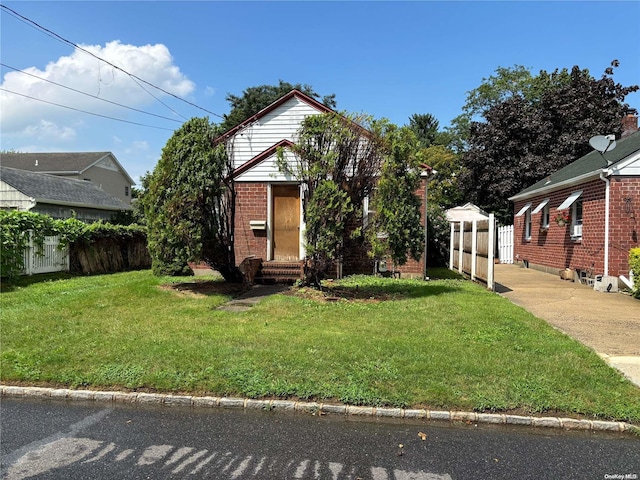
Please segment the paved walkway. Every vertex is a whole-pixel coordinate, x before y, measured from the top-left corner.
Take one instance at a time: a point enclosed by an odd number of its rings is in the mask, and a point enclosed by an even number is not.
[[[498,264],[495,267],[496,291],[513,302],[594,350],[611,365],[619,370],[634,383],[640,387],[640,301],[629,296],[619,293],[600,293],[584,285],[560,279],[559,275],[554,275],[514,265]]]
[[[223,310],[235,312],[240,312],[247,311],[266,297],[273,294],[280,293],[290,288],[288,285],[277,284],[271,285],[261,285],[257,284],[252,286],[250,290],[217,308]]]

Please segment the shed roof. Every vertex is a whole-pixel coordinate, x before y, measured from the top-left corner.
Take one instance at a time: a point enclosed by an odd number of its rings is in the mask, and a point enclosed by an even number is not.
[[[70,179],[62,177],[1,166],[0,171],[0,179],[15,189],[41,203],[45,203],[111,210],[126,210],[130,208],[119,199],[109,194],[90,182]]]
[[[458,206],[447,210],[446,213],[447,220],[455,222],[478,220],[485,220],[489,218],[489,214],[474,204],[469,202],[462,206]]]

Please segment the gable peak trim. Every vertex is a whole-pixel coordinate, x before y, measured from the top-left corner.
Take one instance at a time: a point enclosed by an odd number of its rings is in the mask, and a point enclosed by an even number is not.
[[[292,98],[297,98],[303,102],[308,104],[322,113],[335,112],[331,109],[320,102],[296,89],[294,89],[271,104],[261,110],[226,132],[214,140],[214,144],[216,144],[227,139],[250,124],[258,120],[285,103]]]
[[[232,178],[238,177],[240,175],[246,172],[274,154],[278,148],[289,148],[295,144],[287,139],[283,139],[262,152],[246,162],[234,170],[232,174]]]

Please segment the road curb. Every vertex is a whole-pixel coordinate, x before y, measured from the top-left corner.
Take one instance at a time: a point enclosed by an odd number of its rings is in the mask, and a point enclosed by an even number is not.
[[[624,422],[618,422],[552,417],[541,417],[456,411],[447,411],[355,406],[281,400],[261,400],[230,397],[221,397],[177,395],[154,393],[146,393],[65,389],[0,385],[0,397],[50,399],[76,401],[92,401],[106,403],[139,404],[148,404],[168,406],[187,406],[197,408],[226,408],[294,412],[310,414],[328,414],[384,418],[433,420],[455,423],[529,426],[533,428],[552,428],[570,430],[640,433],[640,427]]]

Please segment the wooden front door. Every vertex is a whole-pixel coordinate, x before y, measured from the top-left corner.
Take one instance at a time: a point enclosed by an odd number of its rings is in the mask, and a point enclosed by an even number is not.
[[[300,241],[299,237],[300,223],[300,204],[299,187],[296,185],[288,185],[284,186],[272,186],[273,206],[273,236],[272,240],[273,252],[272,260],[279,261],[298,261],[300,257]]]

